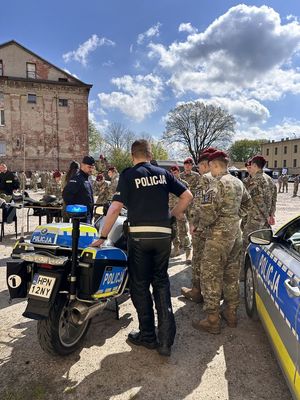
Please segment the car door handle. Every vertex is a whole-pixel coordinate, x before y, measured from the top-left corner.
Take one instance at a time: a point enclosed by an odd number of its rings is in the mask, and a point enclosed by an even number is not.
[[[299,297],[300,295],[300,289],[298,285],[296,286],[294,282],[289,279],[286,279],[284,282],[284,284],[289,295],[289,296],[294,297]]]

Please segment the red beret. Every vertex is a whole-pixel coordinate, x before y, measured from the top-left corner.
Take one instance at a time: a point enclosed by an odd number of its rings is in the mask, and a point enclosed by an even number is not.
[[[256,163],[257,161],[263,163],[261,164],[266,164],[266,159],[261,155],[255,155],[250,161],[250,163],[254,163],[252,162]]]
[[[59,172],[58,170],[53,173],[53,178],[61,177],[61,175],[60,170]]]
[[[108,171],[112,171],[113,172],[117,171],[116,168],[117,167],[111,166],[108,168]]]
[[[229,159],[227,153],[226,153],[223,151],[218,150],[214,152],[209,154],[209,161],[211,161],[217,159],[222,159],[226,161],[230,160]]]
[[[171,166],[170,169],[170,171],[180,171],[179,167],[176,165],[175,166]]]
[[[251,160],[249,160],[245,162],[245,167],[249,167],[251,164]]]
[[[98,174],[96,178],[96,181],[102,181],[104,178],[103,174]]]
[[[103,156],[104,155],[100,154],[99,159],[102,160],[103,160]]]
[[[184,160],[184,164],[194,164],[193,159],[190,157],[189,157]]]
[[[213,153],[214,153],[214,152],[219,150],[213,147],[209,147],[205,149],[204,148],[203,153],[210,153],[208,154]]]

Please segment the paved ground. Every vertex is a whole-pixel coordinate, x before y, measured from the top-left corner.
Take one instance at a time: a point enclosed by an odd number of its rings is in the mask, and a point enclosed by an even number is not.
[[[26,302],[18,301],[9,304],[5,281],[5,263],[10,254],[14,239],[11,225],[7,230],[8,234],[0,247],[0,400],[101,399],[125,400],[129,399],[196,400],[243,400],[258,399],[287,400],[291,397],[261,324],[248,319],[242,303],[239,313],[239,325],[236,330],[224,326],[221,335],[211,335],[197,332],[191,328],[191,319],[202,315],[202,309],[197,305],[186,302],[179,295],[181,286],[189,284],[191,272],[185,265],[182,257],[171,260],[169,270],[171,279],[173,302],[177,324],[177,335],[171,358],[166,360],[160,357],[156,352],[132,346],[126,343],[127,334],[137,326],[137,320],[130,300],[125,298],[121,305],[120,320],[115,320],[113,313],[106,311],[94,318],[83,349],[69,357],[62,358],[49,356],[40,349],[36,335],[36,322],[22,317]],[[277,218],[277,225],[282,224],[299,212],[300,198],[291,198],[291,193],[279,195]]]

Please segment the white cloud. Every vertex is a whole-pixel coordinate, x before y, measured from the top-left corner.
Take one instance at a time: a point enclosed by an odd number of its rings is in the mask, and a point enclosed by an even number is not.
[[[106,67],[110,67],[114,65],[114,62],[110,60],[107,61],[102,63],[102,66]]]
[[[106,46],[114,46],[115,42],[111,41],[111,40],[104,37],[100,37],[95,34],[93,34],[89,39],[82,44],[80,44],[78,48],[76,50],[70,51],[64,54],[63,53],[63,58],[66,63],[72,60],[78,61],[79,62],[83,65],[87,65],[87,59],[89,54],[94,51],[99,47]]]
[[[190,34],[196,33],[198,32],[197,28],[194,27],[190,24],[192,23],[181,23],[179,26],[178,30],[179,32],[183,32],[192,33]]]
[[[71,73],[68,69],[64,68],[63,70],[77,79],[79,79],[77,75],[73,73]]]
[[[292,69],[290,64],[291,58],[300,50],[300,24],[296,20],[283,24],[278,13],[271,8],[266,6],[257,7],[240,4],[230,9],[211,24],[204,32],[191,34],[185,42],[174,42],[168,48],[160,44],[149,43],[149,58],[158,57],[160,66],[171,73],[169,84],[179,93],[190,91],[203,95],[223,96],[234,91],[238,94],[243,94],[248,90],[247,97],[252,94],[259,99],[278,99],[286,90],[295,93],[300,93],[299,81],[300,77],[297,71]]]
[[[138,122],[140,122],[148,115],[157,110],[157,103],[162,94],[163,86],[162,80],[159,77],[152,74],[144,75],[140,75],[134,76],[126,75],[122,77],[112,79],[112,83],[120,90],[109,93],[100,93],[98,94],[102,107],[119,109],[120,111]]]
[[[155,25],[154,25],[151,27],[145,32],[138,35],[137,42],[140,46],[143,43],[146,38],[158,37],[160,33],[159,30],[161,26],[161,23],[159,22]]]
[[[291,119],[284,119],[282,122],[273,126],[263,129],[257,126],[250,127],[246,129],[236,130],[235,140],[243,139],[247,138],[248,139],[261,139],[263,138],[271,140],[279,140],[283,138],[289,138],[291,139],[296,138],[300,138],[300,121]]]
[[[90,111],[89,112],[89,118],[93,123],[98,131],[102,134],[104,133],[110,124],[110,123],[107,119],[103,119],[100,121],[98,121],[94,112]]]
[[[235,117],[238,122],[242,124],[250,124],[265,123],[270,116],[269,110],[261,103],[254,99],[250,99],[242,97],[236,99],[223,97],[213,97],[209,99],[197,99],[205,103],[213,104],[226,110]]]

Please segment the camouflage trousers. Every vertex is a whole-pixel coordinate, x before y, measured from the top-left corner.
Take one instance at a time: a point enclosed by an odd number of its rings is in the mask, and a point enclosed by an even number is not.
[[[200,288],[201,266],[201,262],[205,245],[206,237],[203,231],[195,231],[192,236],[193,249],[192,268],[192,286],[195,287]]]
[[[239,262],[242,244],[241,232],[239,226],[231,226],[231,232],[225,232],[214,230],[213,234],[206,239],[201,264],[201,288],[204,299],[204,310],[208,313],[214,313],[219,311],[221,297],[223,292],[225,304],[236,308],[239,304],[239,278],[240,262]]]
[[[296,196],[298,192],[298,190],[299,184],[295,184],[294,182],[293,196]]]
[[[252,219],[248,222],[247,222],[243,228],[243,237],[242,235],[243,240],[243,244],[241,256],[243,261],[245,253],[249,244],[249,239],[248,237],[251,232],[261,229],[266,229],[270,228],[269,224],[268,223],[265,219]]]
[[[188,233],[189,231],[187,219],[182,220],[176,220],[175,231],[175,236],[173,240],[173,243],[174,247],[183,248],[185,251],[191,249],[192,245],[191,246],[191,241]]]

